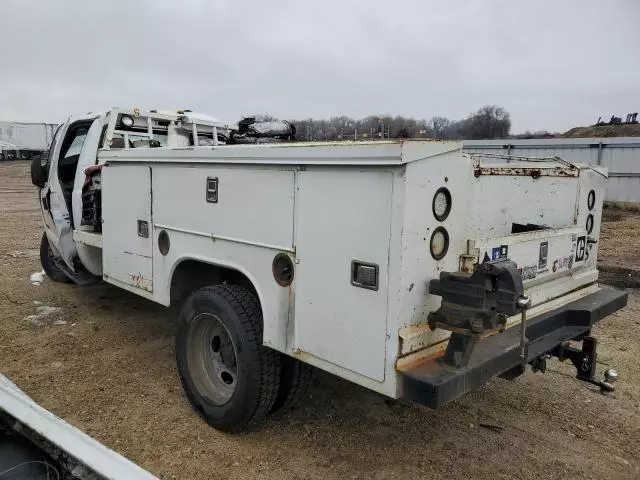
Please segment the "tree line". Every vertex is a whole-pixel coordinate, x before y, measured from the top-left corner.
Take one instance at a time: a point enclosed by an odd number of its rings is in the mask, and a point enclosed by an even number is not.
[[[466,118],[459,120],[453,120],[440,116],[435,116],[428,120],[401,116],[379,115],[371,115],[360,119],[356,119],[346,116],[337,116],[326,119],[289,120],[296,126],[296,136],[297,140],[320,141],[325,141],[349,139],[380,139],[421,138],[444,139],[484,139],[505,138],[509,136],[511,126],[510,115],[504,108],[493,105],[487,105],[472,113]],[[265,114],[255,116],[257,120],[263,121],[277,120],[273,116]]]

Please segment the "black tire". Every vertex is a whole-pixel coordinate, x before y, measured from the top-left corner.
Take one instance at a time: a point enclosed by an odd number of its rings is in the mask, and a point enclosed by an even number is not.
[[[304,397],[309,389],[313,372],[313,367],[292,357],[286,355],[282,355],[281,361],[281,369],[280,386],[277,396],[270,413],[277,416],[285,414],[295,408]]]
[[[188,297],[180,313],[176,342],[177,364],[181,381],[187,397],[195,410],[213,427],[224,431],[235,432],[262,421],[271,409],[277,396],[280,380],[280,354],[263,345],[263,324],[261,307],[255,295],[241,286],[225,284],[202,288],[194,292]]]
[[[50,246],[46,233],[43,233],[40,248],[40,258],[42,267],[48,277],[55,282],[64,283],[71,283],[71,279],[60,269],[55,264],[53,260],[53,251]]]

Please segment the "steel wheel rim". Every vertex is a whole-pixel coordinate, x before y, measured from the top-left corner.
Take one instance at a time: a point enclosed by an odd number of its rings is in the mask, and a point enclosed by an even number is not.
[[[214,404],[223,405],[229,402],[235,391],[237,383],[237,369],[236,350],[228,330],[221,320],[215,315],[208,313],[203,313],[197,315],[192,321],[187,333],[187,359],[189,371],[196,388],[202,396],[207,398]]]

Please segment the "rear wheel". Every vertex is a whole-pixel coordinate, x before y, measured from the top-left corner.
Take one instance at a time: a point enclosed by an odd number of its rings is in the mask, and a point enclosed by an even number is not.
[[[270,413],[277,415],[284,414],[293,409],[304,397],[307,392],[310,385],[313,371],[313,367],[290,356],[282,355],[281,362],[281,374],[279,391]]]
[[[43,269],[47,276],[53,281],[61,283],[71,283],[71,281],[67,275],[56,265],[53,251],[49,243],[46,233],[43,233],[40,248],[40,258]]]
[[[277,396],[280,380],[280,354],[262,345],[263,329],[262,314],[259,302],[255,295],[244,288],[236,285],[218,285],[200,289],[191,294],[181,310],[176,341],[176,352],[178,368],[183,387],[192,406],[213,427],[226,431],[237,431],[261,421],[271,409]]]

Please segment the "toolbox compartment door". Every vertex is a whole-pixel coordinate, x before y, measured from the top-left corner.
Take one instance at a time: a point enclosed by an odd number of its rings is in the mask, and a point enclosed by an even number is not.
[[[295,348],[352,371],[378,381],[384,381],[385,358],[389,247],[392,197],[392,173],[387,171],[325,170],[309,170],[299,172],[296,199],[296,253],[298,261],[295,278]],[[377,268],[377,288],[364,288],[352,283],[353,261]]]
[[[151,167],[147,166],[112,165],[102,169],[103,259],[103,277],[109,282],[145,296],[153,292],[151,193]]]

